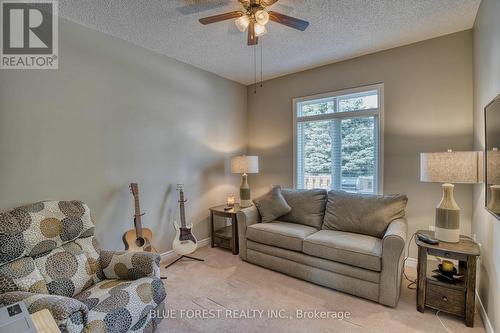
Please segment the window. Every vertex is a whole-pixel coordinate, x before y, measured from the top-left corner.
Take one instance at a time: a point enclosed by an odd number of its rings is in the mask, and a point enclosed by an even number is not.
[[[383,104],[383,84],[359,88],[302,98],[294,99],[294,146],[295,156],[294,175],[295,187],[301,189],[320,188],[341,190],[360,193],[381,193],[382,157],[382,134],[381,123]]]

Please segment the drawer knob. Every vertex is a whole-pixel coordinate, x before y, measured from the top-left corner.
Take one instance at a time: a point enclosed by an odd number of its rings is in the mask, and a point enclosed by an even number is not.
[[[447,302],[448,300],[449,299],[445,296],[443,296],[442,299],[444,302]]]
[[[445,257],[450,257],[450,253],[446,252],[444,254]]]

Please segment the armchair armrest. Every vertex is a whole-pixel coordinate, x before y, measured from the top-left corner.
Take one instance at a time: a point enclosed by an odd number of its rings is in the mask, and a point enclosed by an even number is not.
[[[246,235],[247,227],[253,224],[260,223],[261,221],[261,217],[258,210],[254,205],[250,207],[241,209],[237,214],[238,233],[239,251],[239,255],[241,259],[246,260],[247,256],[247,252]]]
[[[396,306],[399,298],[401,281],[403,268],[403,263],[404,253],[407,235],[407,222],[405,218],[395,220],[390,223],[382,239],[382,268],[379,295],[379,302],[389,306]]]
[[[87,306],[83,303],[76,299],[63,296],[27,292],[21,291],[13,291],[0,294],[0,304],[7,305],[22,301],[25,303],[29,313],[33,313],[45,309],[49,310],[61,331],[61,332],[78,333],[82,331],[87,322],[88,310]]]
[[[135,280],[144,277],[160,277],[160,255],[158,254],[147,252],[112,251],[102,250],[100,254],[100,262],[104,276],[108,279],[118,279]]]

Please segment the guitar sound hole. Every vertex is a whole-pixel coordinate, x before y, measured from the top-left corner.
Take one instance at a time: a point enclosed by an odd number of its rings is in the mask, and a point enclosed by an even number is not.
[[[137,238],[136,238],[135,242],[138,247],[140,247],[144,246],[145,242],[144,238],[139,238],[141,237]]]

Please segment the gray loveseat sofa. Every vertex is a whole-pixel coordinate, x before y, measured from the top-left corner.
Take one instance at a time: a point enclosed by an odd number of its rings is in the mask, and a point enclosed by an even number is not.
[[[243,209],[238,213],[239,255],[243,260],[308,281],[324,286],[361,297],[392,307],[396,306],[399,298],[407,231],[407,223],[404,216],[407,199],[405,195],[380,196],[351,194],[339,191],[313,190],[296,190],[282,189],[281,193],[291,208],[290,212],[269,223],[261,223],[261,217],[256,206]]]

